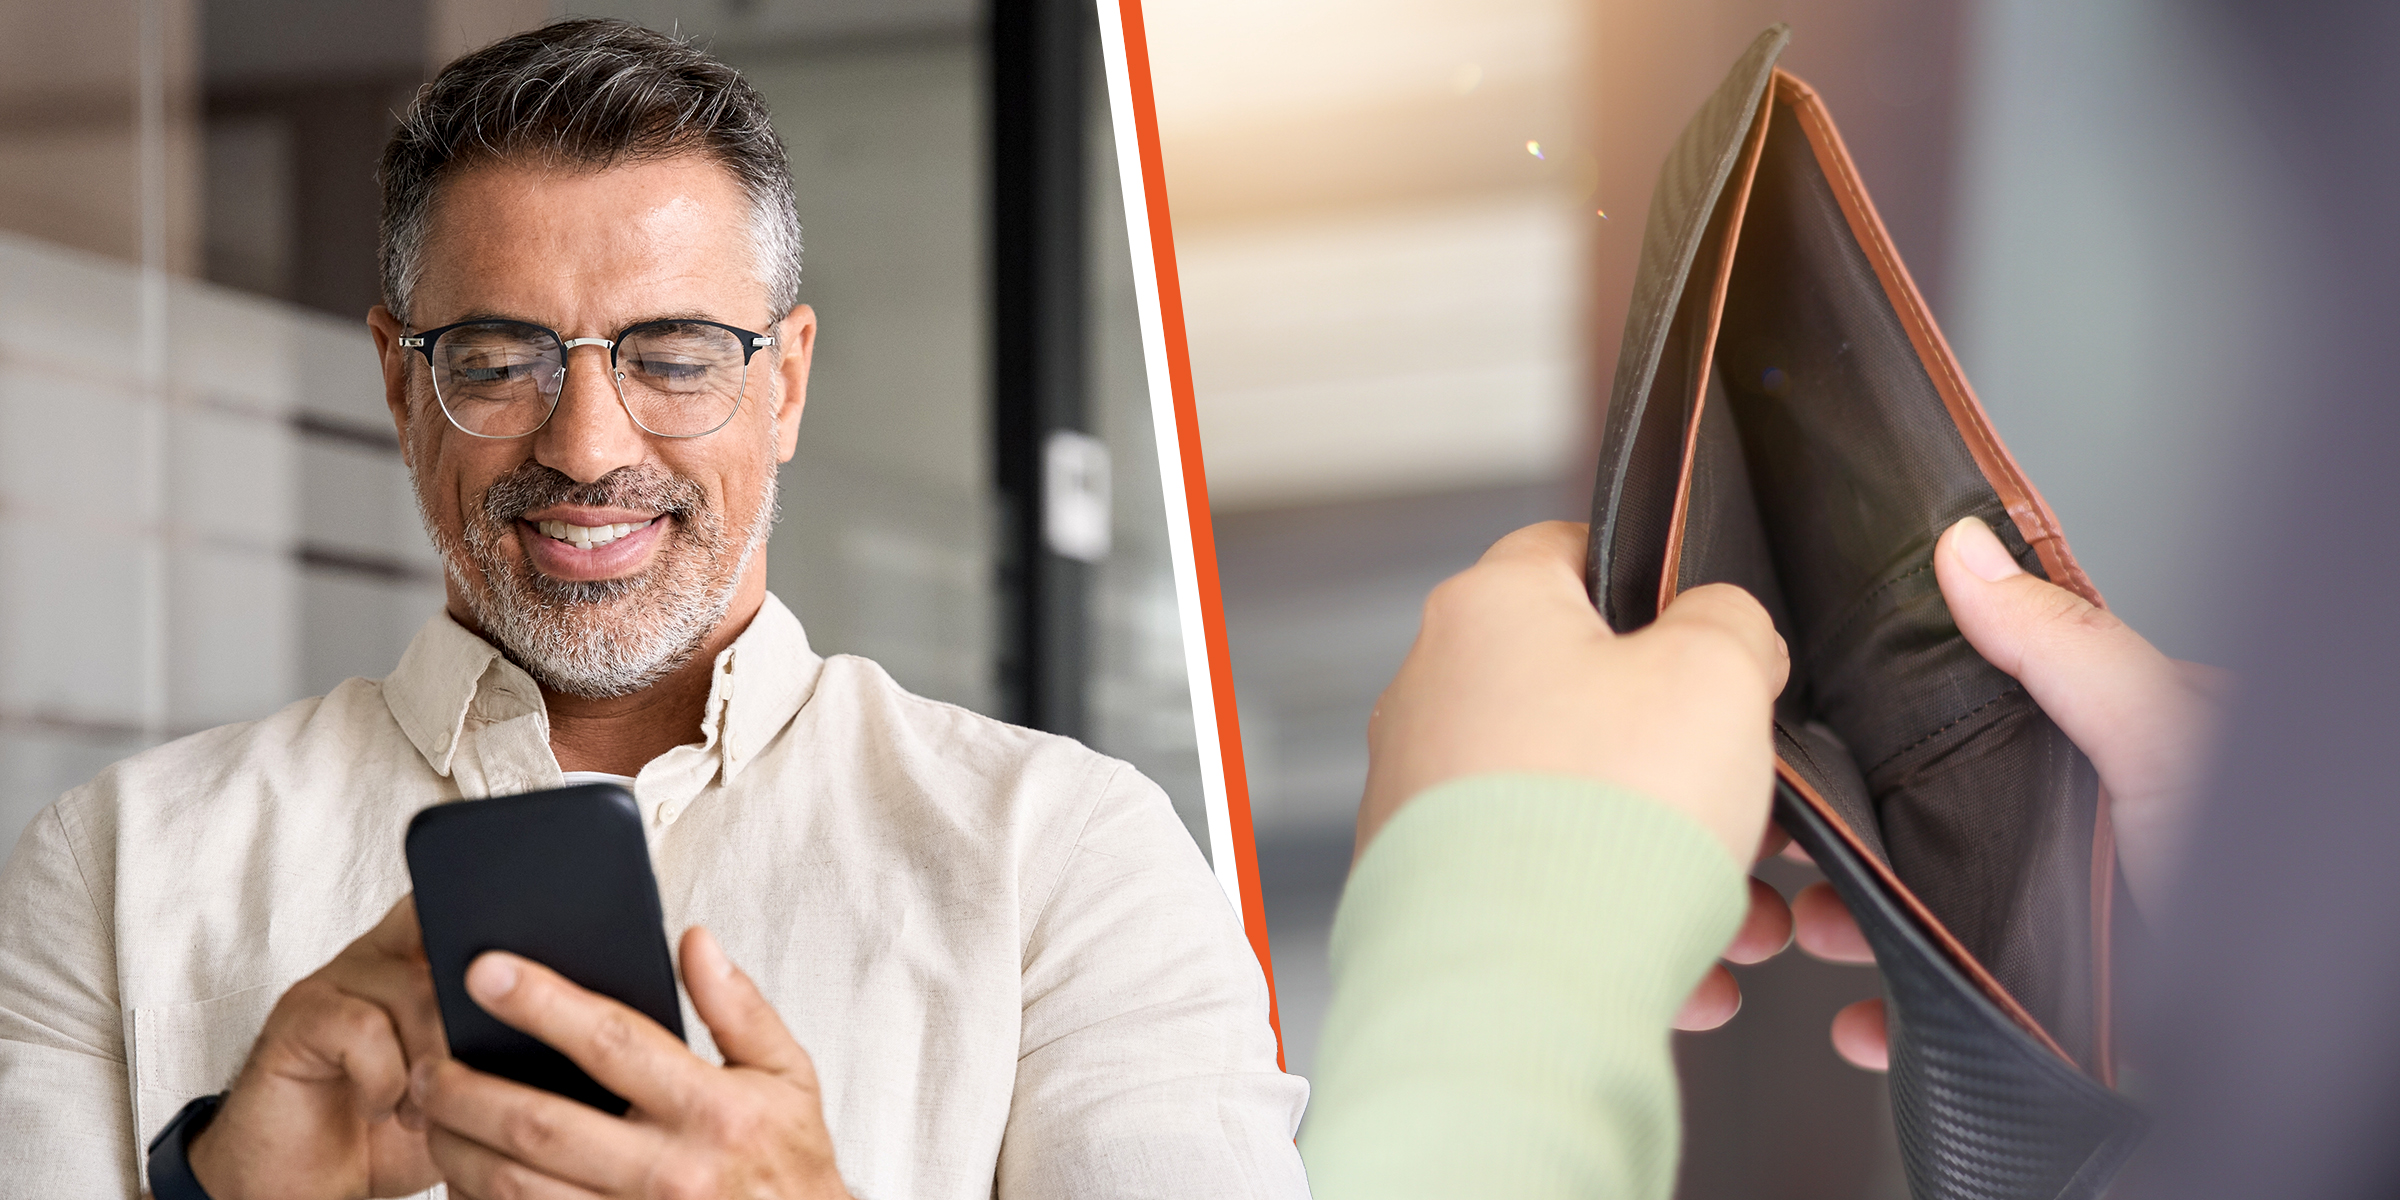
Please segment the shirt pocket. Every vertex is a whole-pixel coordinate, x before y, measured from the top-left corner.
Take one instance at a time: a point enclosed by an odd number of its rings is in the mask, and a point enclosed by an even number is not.
[[[127,1036],[136,1131],[143,1148],[185,1103],[196,1097],[228,1089],[285,986],[268,984],[201,1001],[133,1009]]]

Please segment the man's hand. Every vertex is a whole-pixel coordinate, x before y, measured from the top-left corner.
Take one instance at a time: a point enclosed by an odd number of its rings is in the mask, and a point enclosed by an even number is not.
[[[1486,772],[1544,772],[1585,776],[1625,787],[1691,816],[1719,838],[1737,861],[1747,862],[1760,842],[1772,789],[1771,706],[1789,668],[1784,648],[1762,607],[1739,588],[1714,584],[1683,593],[1652,626],[1622,637],[1609,630],[1582,591],[1585,526],[1552,521],[1516,531],[1496,543],[1474,567],[1437,586],[1426,602],[1421,632],[1393,682],[1379,700],[1368,729],[1370,764],[1356,841],[1361,851],[1407,799],[1445,780]]]
[[[1369,725],[1370,767],[1355,840],[1360,853],[1407,799],[1446,780],[1484,772],[1517,771],[1579,775],[1623,786],[1687,814],[1717,836],[1739,863],[1759,852],[1772,790],[1771,706],[1789,670],[1786,650],[1763,609],[1738,587],[1711,585],[1685,592],[1651,625],[1631,635],[1615,635],[1596,612],[1582,588],[1585,526],[1555,521],[1519,530],[1495,544],[1474,567],[1440,585],[1428,599],[1419,636]],[[1735,962],[1756,962],[1784,948],[1791,920],[1775,890],[1753,880],[1751,913],[1726,955]],[[1678,1028],[1705,1029],[1721,1024],[1739,1008],[1739,987],[1721,966],[1710,971],[1676,1020]]]
[[[686,988],[727,1062],[722,1068],[706,1063],[649,1017],[581,988],[536,963],[498,951],[484,954],[468,969],[467,986],[474,998],[496,1017],[560,1050],[633,1106],[623,1118],[442,1059],[419,1064],[410,1081],[411,1092],[431,1123],[429,1146],[452,1195],[472,1200],[500,1197],[771,1197],[845,1200],[813,1065],[752,981],[731,964],[711,934],[695,926],[682,939],[681,967]]]
[[[1963,635],[1990,663],[2019,680],[2044,711],[2092,761],[2109,796],[2119,855],[2135,905],[2155,911],[2169,883],[2196,780],[2205,763],[2225,684],[2219,671],[2167,658],[2119,619],[2068,591],[2023,571],[1988,527],[1969,517],[1946,531],[1935,547],[1934,564],[1940,589]],[[1850,915],[1826,884],[1818,883],[1794,897],[1798,943],[1813,956],[1837,962],[1872,962],[1871,952]],[[1831,1038],[1842,1057],[1865,1069],[1884,1070],[1889,1061],[1882,1000],[1868,1000],[1844,1008],[1834,1019]]]
[[[411,896],[402,898],[373,929],[343,950],[331,963],[287,990],[270,1014],[220,1112],[188,1147],[195,1178],[217,1200],[399,1196],[422,1190],[438,1181],[415,1106],[408,1098],[409,1064],[443,1054],[444,1042]]]

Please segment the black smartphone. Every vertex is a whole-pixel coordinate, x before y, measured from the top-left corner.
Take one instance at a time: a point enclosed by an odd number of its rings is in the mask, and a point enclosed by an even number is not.
[[[470,1067],[548,1090],[620,1116],[630,1106],[557,1050],[489,1015],[466,991],[463,975],[476,956],[501,949],[543,964],[584,988],[612,997],[655,1019],[680,1039],[685,1036],[663,917],[637,806],[627,790],[612,784],[590,784],[525,794],[441,804],[418,813],[407,828],[405,851],[432,981],[452,1056]]]

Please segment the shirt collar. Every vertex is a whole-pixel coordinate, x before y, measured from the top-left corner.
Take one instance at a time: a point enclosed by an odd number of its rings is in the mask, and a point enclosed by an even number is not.
[[[435,773],[448,777],[471,716],[489,722],[544,711],[539,688],[528,674],[444,612],[435,615],[421,628],[382,687],[386,703],[401,729]],[[798,618],[771,592],[745,630],[712,663],[710,688],[699,731],[701,744],[687,749],[713,755],[728,782],[786,726],[812,692],[823,661],[811,649]]]

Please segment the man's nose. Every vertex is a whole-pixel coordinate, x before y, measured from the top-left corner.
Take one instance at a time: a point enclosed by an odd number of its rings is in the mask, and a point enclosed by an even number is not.
[[[648,454],[644,432],[631,419],[615,386],[608,347],[589,343],[568,349],[565,377],[555,410],[535,436],[534,453],[536,460],[581,482],[592,482],[621,467],[639,464]]]

